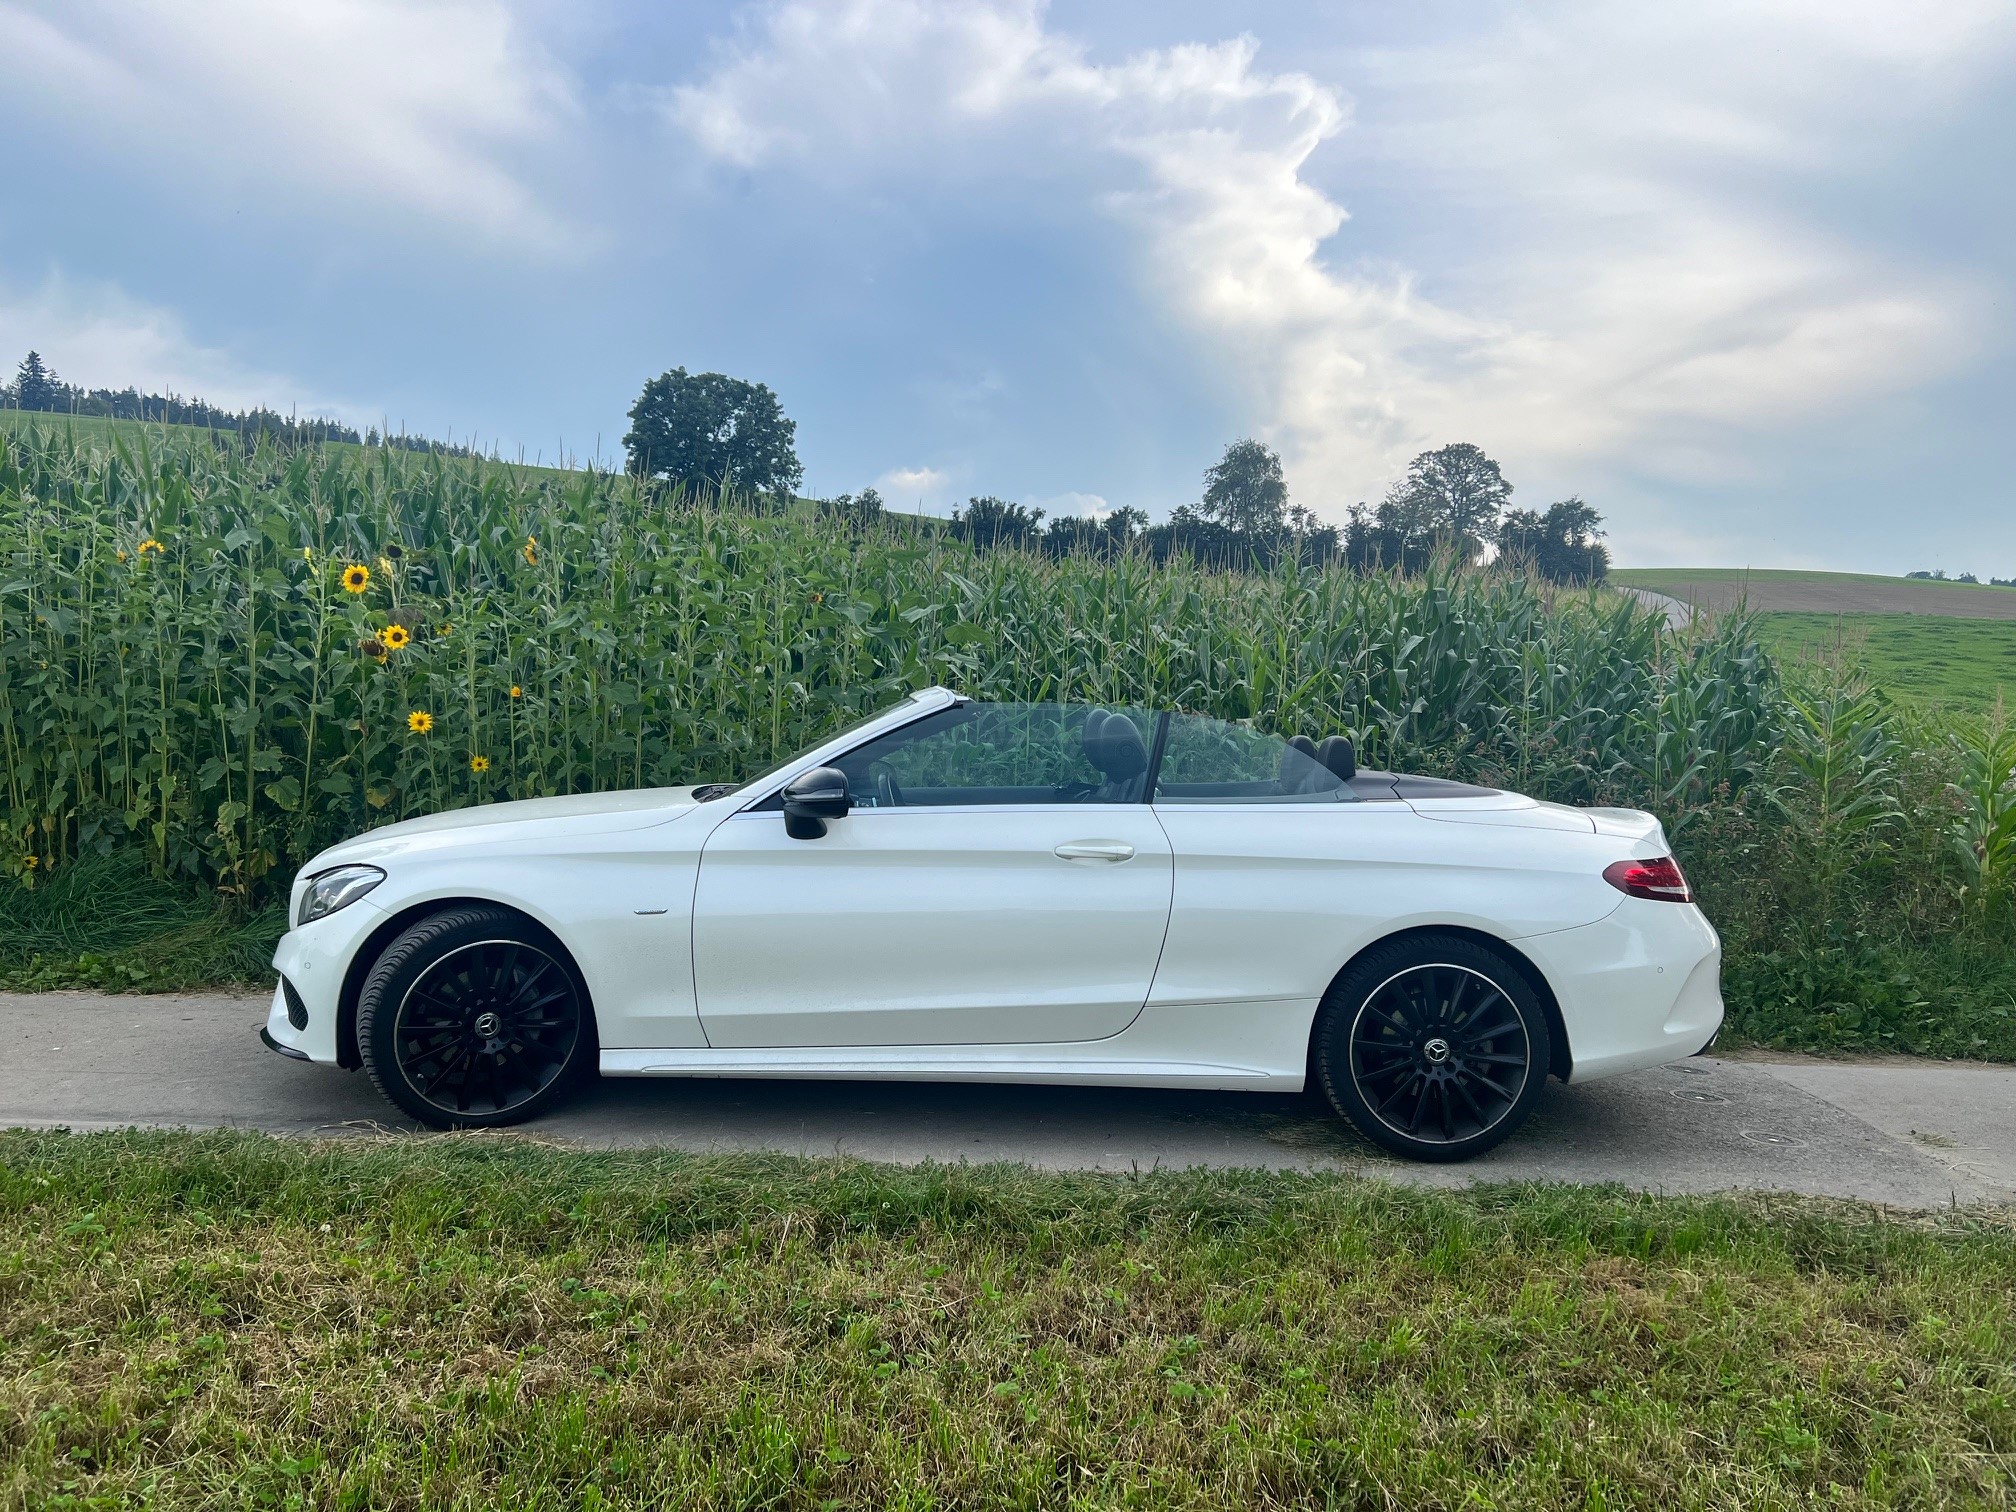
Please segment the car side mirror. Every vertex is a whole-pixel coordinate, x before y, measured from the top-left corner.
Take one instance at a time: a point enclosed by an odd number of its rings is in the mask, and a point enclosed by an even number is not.
[[[781,794],[787,836],[798,839],[820,838],[827,833],[827,821],[845,816],[851,809],[851,797],[847,776],[835,767],[819,767],[799,775],[786,786]]]

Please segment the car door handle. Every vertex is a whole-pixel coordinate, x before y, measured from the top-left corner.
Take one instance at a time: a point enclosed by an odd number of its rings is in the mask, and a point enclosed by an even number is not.
[[[1115,841],[1079,841],[1061,844],[1056,847],[1053,854],[1068,861],[1088,861],[1123,862],[1135,856],[1135,849],[1131,844]]]

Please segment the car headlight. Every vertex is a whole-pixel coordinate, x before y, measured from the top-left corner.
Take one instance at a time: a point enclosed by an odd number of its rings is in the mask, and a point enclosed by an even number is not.
[[[385,879],[386,873],[375,865],[351,864],[326,870],[309,879],[299,907],[296,924],[304,925],[342,909],[371,891]]]

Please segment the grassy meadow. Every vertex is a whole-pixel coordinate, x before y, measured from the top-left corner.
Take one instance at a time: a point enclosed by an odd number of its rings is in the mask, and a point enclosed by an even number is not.
[[[1773,1044],[1885,1048],[2016,1060],[2014,737],[1906,709],[1801,670],[1788,684],[1752,619],[1733,613],[1680,633],[1622,594],[1557,590],[1495,573],[1432,571],[1414,579],[1294,566],[1259,574],[972,547],[899,516],[863,525],[825,518],[806,504],[775,514],[648,491],[623,478],[338,446],[282,453],[134,426],[95,441],[63,426],[0,435],[0,984],[171,987],[253,972],[281,926],[276,901],[295,867],[333,840],[405,815],[502,798],[743,777],[849,718],[933,682],[985,696],[1185,707],[1311,736],[1351,733],[1365,763],[1477,779],[1568,802],[1625,804],[1658,812],[1726,939],[1733,1031]]]
[[[1758,637],[1781,661],[1858,672],[1897,699],[1935,709],[1951,710],[1976,717],[1989,717],[1998,705],[2016,704],[2016,620],[1967,619],[1915,614],[1844,614],[1769,612],[1754,617]]]
[[[0,1135],[0,1506],[921,1508],[2006,1506],[2016,1499],[2016,1238],[2004,1217],[1979,1211],[1896,1222],[1864,1209],[1783,1199],[1680,1199],[1536,1186],[1435,1193],[1337,1177],[1225,1172],[1121,1178],[968,1167],[895,1168],[772,1157],[577,1152],[496,1136],[312,1144],[243,1134]]]

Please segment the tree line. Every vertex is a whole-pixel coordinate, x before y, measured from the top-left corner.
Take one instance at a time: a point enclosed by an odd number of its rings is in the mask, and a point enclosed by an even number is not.
[[[63,381],[37,352],[31,349],[18,366],[12,384],[0,384],[0,409],[186,425],[239,436],[251,445],[264,438],[288,446],[335,442],[390,447],[406,451],[465,457],[479,455],[473,448],[400,433],[384,434],[374,427],[362,432],[337,420],[284,415],[262,406],[236,411],[172,394],[144,393],[134,386],[121,390],[85,387]]]
[[[1576,496],[1536,510],[1511,507],[1513,488],[1495,461],[1472,443],[1456,443],[1419,454],[1377,506],[1353,505],[1342,524],[1325,524],[1306,506],[1291,502],[1279,455],[1257,439],[1234,441],[1204,476],[1200,500],[1181,504],[1159,525],[1131,506],[1100,515],[1047,515],[1039,508],[989,495],[972,497],[952,514],[948,529],[983,549],[1009,547],[1065,555],[1143,551],[1159,560],[1179,555],[1218,566],[1267,568],[1283,562],[1343,563],[1355,569],[1417,571],[1439,556],[1474,564],[1487,556],[1555,582],[1584,583],[1604,578],[1610,562],[1598,511]],[[767,385],[677,367],[648,382],[631,410],[624,445],[632,472],[691,490],[730,491],[783,505],[795,497],[805,471],[795,452],[795,426]],[[860,523],[886,511],[877,490],[815,501],[821,512]]]

